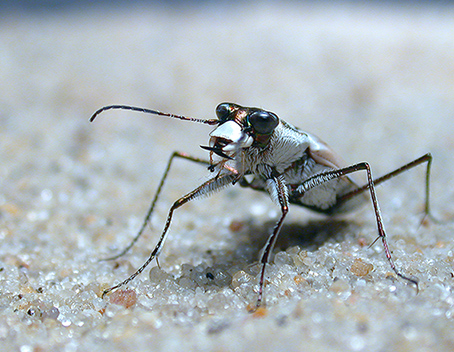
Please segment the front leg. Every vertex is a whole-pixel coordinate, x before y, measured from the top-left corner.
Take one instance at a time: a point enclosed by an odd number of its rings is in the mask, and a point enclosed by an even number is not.
[[[139,239],[142,235],[150,221],[156,205],[172,165],[175,158],[185,159],[195,163],[201,164],[207,166],[213,173],[218,164],[214,164],[210,161],[195,157],[182,152],[175,151],[172,154],[167,163],[167,165],[158,185],[156,192],[149,207],[141,227],[135,236],[131,241],[128,246],[119,253],[111,257],[106,258],[101,260],[103,261],[114,260],[126,254],[134,245]],[[222,165],[219,170],[219,174],[223,169],[223,168],[233,173],[237,171],[231,168],[227,169],[227,166]]]
[[[231,173],[214,177],[204,183],[189,193],[175,201],[169,211],[162,233],[158,242],[148,258],[143,265],[130,276],[119,284],[105,290],[102,295],[103,298],[108,293],[116,289],[126,285],[141,273],[151,262],[154,259],[158,256],[167,237],[174,211],[190,201],[210,194],[232,184],[237,179],[237,175]]]
[[[268,238],[263,250],[263,253],[260,261],[262,264],[260,276],[258,297],[256,305],[257,309],[261,305],[263,294],[263,290],[266,266],[269,261],[270,256],[279,234],[289,208],[288,204],[288,191],[283,176],[281,175],[271,178],[266,181],[266,188],[274,202],[281,206],[281,216],[277,222],[271,234]]]

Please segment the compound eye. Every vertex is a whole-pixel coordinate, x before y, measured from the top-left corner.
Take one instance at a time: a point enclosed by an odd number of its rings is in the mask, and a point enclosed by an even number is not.
[[[262,134],[266,135],[272,133],[278,124],[278,117],[274,114],[270,112],[264,111],[257,111],[252,113],[249,117],[249,121],[252,126],[254,130],[257,134]]]
[[[222,103],[218,105],[216,109],[216,114],[219,120],[222,122],[226,121],[232,111],[231,106],[231,104],[227,103]]]

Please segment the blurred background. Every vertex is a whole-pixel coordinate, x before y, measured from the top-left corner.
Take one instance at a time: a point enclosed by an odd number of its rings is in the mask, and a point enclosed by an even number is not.
[[[89,126],[86,119],[100,106],[111,104],[129,104],[205,118],[213,118],[216,105],[225,100],[275,111],[282,118],[321,137],[350,162],[365,160],[397,166],[430,150],[435,153],[453,147],[452,131],[445,126],[454,114],[453,6],[447,1],[371,1],[361,2],[321,1],[283,2],[173,1],[164,3],[149,1],[3,1],[0,5],[2,16],[0,27],[0,126],[12,139],[40,145],[28,151],[41,156],[27,161],[33,164],[45,157],[50,150],[73,154],[71,158],[94,157],[96,145],[110,154],[129,153],[122,167],[146,167],[157,150],[184,150],[201,154],[198,145],[207,143],[207,127],[127,113],[108,113],[109,120]],[[124,133],[112,132],[108,143],[96,134],[117,127]],[[131,141],[141,135],[147,142],[137,148]],[[438,165],[451,165],[440,152]],[[31,153],[19,153],[9,149],[20,158],[29,158]],[[129,133],[131,140],[120,142]],[[124,143],[116,149],[115,143]]]
[[[35,1],[31,0],[6,0],[1,3],[1,8],[8,10],[28,11],[43,10],[47,11],[62,10],[69,10],[83,6],[97,6],[99,5],[112,7],[113,6],[127,6],[144,5],[148,6],[153,5],[161,5],[171,7],[178,5],[194,6],[201,5],[203,6],[210,3],[214,4],[227,3],[245,3],[248,1],[223,1],[207,0],[197,1],[179,0],[163,1],[141,0],[122,1],[122,0],[111,1],[105,0],[82,0],[78,1],[74,0],[39,0]],[[449,4],[452,1],[446,0],[387,0],[383,1],[377,0],[361,1],[361,2],[374,3],[374,2],[383,4],[387,3],[395,5],[408,4],[412,5],[431,4],[437,4],[437,6]],[[313,2],[324,3],[324,5],[331,3],[354,3],[357,1],[338,1],[334,0],[318,1],[310,1],[308,0],[304,3]]]

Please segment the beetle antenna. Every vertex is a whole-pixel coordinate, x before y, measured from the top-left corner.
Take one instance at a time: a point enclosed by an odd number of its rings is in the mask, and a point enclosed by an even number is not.
[[[143,113],[169,117],[182,120],[211,125],[219,124],[219,119],[207,119],[207,120],[189,117],[167,113],[161,112],[161,111],[138,107],[125,105],[108,105],[110,106],[105,106],[99,109],[90,117],[89,121],[92,122],[95,120],[98,115],[105,111],[110,110],[129,110]]]

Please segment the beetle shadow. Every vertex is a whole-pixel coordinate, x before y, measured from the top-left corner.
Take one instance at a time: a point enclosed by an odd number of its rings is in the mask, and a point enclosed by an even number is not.
[[[258,274],[256,265],[260,259],[261,252],[276,224],[273,220],[262,224],[257,224],[252,221],[243,223],[240,230],[242,239],[235,244],[228,250],[215,250],[209,249],[205,251],[206,260],[194,266],[187,264],[177,280],[185,282],[194,282],[197,286],[206,287],[227,287],[231,285],[233,279],[231,275],[235,272],[246,272],[254,275]],[[284,250],[296,246],[307,251],[315,251],[329,241],[341,242],[359,226],[351,221],[328,218],[317,220],[311,220],[304,223],[297,222],[284,224],[279,235],[273,251],[275,253],[280,250]]]
[[[201,269],[193,270],[200,275],[194,277],[197,284],[206,284],[212,282],[217,286],[222,287],[231,285],[232,277],[221,282],[211,281],[215,280],[216,272],[223,271],[231,271],[232,267],[236,267],[236,272],[245,271],[254,275],[258,274],[256,265],[259,261],[262,250],[274,228],[276,222],[270,221],[258,225],[251,221],[243,225],[242,234],[242,240],[235,244],[231,250],[225,251],[208,250],[206,253],[213,262],[212,266],[201,265]],[[300,250],[315,251],[328,242],[341,242],[345,240],[346,236],[352,234],[359,225],[351,221],[341,220],[334,218],[326,218],[328,219],[312,220],[302,223],[299,222],[284,224],[281,230],[273,251],[273,253],[293,247],[298,246]]]
[[[360,226],[351,221],[333,218],[312,220],[303,223],[297,222],[284,224],[281,230],[273,250],[273,252],[285,250],[294,246],[298,246],[302,249],[313,251],[317,250],[328,241],[341,242],[345,239],[348,234],[354,233],[354,229]],[[252,246],[251,261],[258,260],[261,252],[274,228],[275,222],[270,221],[259,226],[249,225],[246,234],[250,241],[249,244]]]

